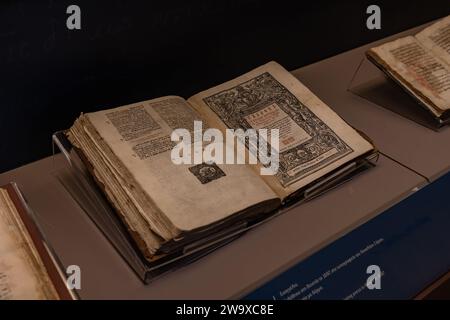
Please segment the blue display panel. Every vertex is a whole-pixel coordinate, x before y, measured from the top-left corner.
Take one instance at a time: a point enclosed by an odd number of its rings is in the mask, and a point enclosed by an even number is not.
[[[247,295],[244,299],[405,299],[413,298],[422,290],[450,269],[450,173],[449,173],[390,208],[376,217],[273,279],[261,287]],[[381,272],[381,289],[367,289],[366,282],[371,275],[367,273],[367,268],[372,265],[380,266]]]

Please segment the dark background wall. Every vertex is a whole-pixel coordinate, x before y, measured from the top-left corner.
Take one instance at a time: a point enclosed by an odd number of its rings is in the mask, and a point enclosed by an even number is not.
[[[419,1],[325,1],[243,0],[221,1],[216,0],[152,1],[135,1],[113,0],[108,1],[52,0],[9,1],[1,0],[0,5],[0,172],[38,159],[51,154],[51,134],[56,130],[68,128],[79,113],[113,107],[169,94],[175,94],[187,97],[199,91],[232,78],[268,61],[275,60],[291,70],[443,16],[450,14],[450,1],[423,0]],[[378,4],[382,10],[382,30],[370,31],[365,28],[366,9],[369,4]],[[66,27],[66,7],[71,4],[80,5],[82,12],[82,31],[69,31]]]

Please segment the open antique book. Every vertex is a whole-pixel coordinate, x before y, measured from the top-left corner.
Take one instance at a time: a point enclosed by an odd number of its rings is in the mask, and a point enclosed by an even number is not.
[[[0,188],[0,300],[29,300],[44,300],[75,299],[75,294],[67,289],[63,274],[54,256],[42,236],[41,232],[33,219],[27,206],[15,184],[10,184]]]
[[[187,100],[177,96],[169,96],[93,113],[82,114],[67,133],[68,138],[117,212],[144,256],[150,264],[176,252],[185,252],[186,248],[211,245],[226,235],[246,227],[254,221],[269,217],[282,207],[318,194],[348,179],[350,175],[363,170],[377,153],[372,143],[344,121],[287,71],[275,62],[270,62],[240,77],[195,95]],[[174,129],[185,128],[193,132],[194,120],[202,121],[205,128],[216,128],[225,133],[226,129],[279,128],[279,171],[273,175],[260,175],[262,164],[220,164],[216,163],[186,164],[175,165],[170,158],[175,143],[170,140]],[[226,142],[223,149],[229,148]]]
[[[414,36],[404,37],[377,47],[371,48],[366,54],[369,59],[391,78],[399,84],[436,118],[442,124],[447,124],[450,120],[450,16],[449,16],[433,24]]]

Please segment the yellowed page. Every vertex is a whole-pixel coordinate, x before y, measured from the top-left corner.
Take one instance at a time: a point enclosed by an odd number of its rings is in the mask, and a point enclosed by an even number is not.
[[[447,65],[450,65],[450,16],[446,16],[448,17],[444,18],[430,26],[426,28],[415,36],[421,43],[423,45],[429,49],[437,56],[447,63]]]
[[[244,165],[224,165],[220,164],[204,169],[214,173],[210,175],[208,181],[202,181],[197,174],[204,164],[189,164],[175,165],[171,159],[171,151],[175,144],[170,138],[174,129],[183,128],[191,130],[195,120],[202,119],[183,98],[173,96],[161,98],[86,115],[101,137],[127,169],[141,189],[149,195],[160,211],[180,232],[193,230],[227,218],[233,214],[263,201],[277,198],[276,194],[250,169]]]
[[[367,141],[286,70],[275,62],[270,62],[242,76],[191,97],[188,102],[214,126],[223,130],[227,128],[236,129],[241,128],[245,130],[251,128],[257,129],[266,128],[280,129],[280,166],[277,176],[261,176],[272,189],[283,199],[296,191],[355,158],[373,149],[372,145]],[[259,174],[261,164],[252,167]]]
[[[161,245],[164,240],[172,239],[177,233],[173,228],[168,227],[163,219],[159,220],[156,207],[148,197],[139,197],[138,194],[131,192],[140,190],[136,185],[132,177],[127,172],[125,165],[120,162],[115,156],[111,156],[112,152],[100,138],[91,124],[87,121],[85,116],[81,116],[75,123],[70,130],[69,138],[74,146],[83,151],[84,156],[89,160],[92,174],[99,183],[107,198],[116,209],[119,215],[124,222],[127,228],[146,257],[151,257]],[[103,149],[99,148],[98,144],[102,145]],[[143,203],[141,207],[138,202]]]
[[[57,299],[57,295],[38,255],[32,244],[31,239],[28,235],[12,202],[6,190],[0,188],[0,300],[28,300]]]
[[[390,73],[416,95],[419,95],[429,108],[435,108],[430,110],[439,116],[445,111],[450,109],[450,66],[421,44],[416,38],[409,36],[382,45],[369,50],[368,54],[380,65]]]

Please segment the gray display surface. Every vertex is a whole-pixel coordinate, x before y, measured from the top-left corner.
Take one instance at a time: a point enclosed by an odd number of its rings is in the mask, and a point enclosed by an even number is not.
[[[396,163],[382,156],[379,161],[378,166],[356,177],[351,181],[308,203],[301,205],[249,232],[237,240],[190,265],[162,277],[145,286],[113,248],[57,179],[57,173],[66,169],[65,159],[60,154],[0,175],[0,184],[16,181],[36,214],[51,244],[65,266],[74,264],[81,266],[82,278],[82,288],[79,293],[82,299],[203,299],[218,299],[237,298],[260,285],[275,275],[328,244],[398,201],[426,183],[424,179]]]
[[[82,274],[80,296],[84,299],[217,299],[238,298],[375,216],[426,184],[426,178],[433,180],[450,169],[450,148],[446,147],[450,138],[450,130],[446,128],[437,133],[365,100],[347,91],[347,87],[366,49],[375,44],[366,46],[294,71],[295,75],[325,102],[338,112],[347,122],[368,134],[387,157],[381,155],[377,167],[361,174],[349,182],[308,203],[301,205],[245,234],[241,238],[186,267],[164,276],[148,285],[144,285],[113,248],[57,179],[56,173],[66,169],[66,162],[60,154],[0,175],[0,184],[16,181],[35,212],[49,240],[65,266],[75,264],[81,267]]]
[[[416,34],[428,25],[424,25],[364,46],[294,71],[293,74],[350,124],[367,134],[384,154],[422,175],[431,181],[433,181],[450,170],[450,127],[445,127],[437,132],[424,127],[376,104],[368,101],[347,90],[352,79],[367,50],[372,47],[404,36]],[[368,74],[366,78],[370,79],[374,75]]]

